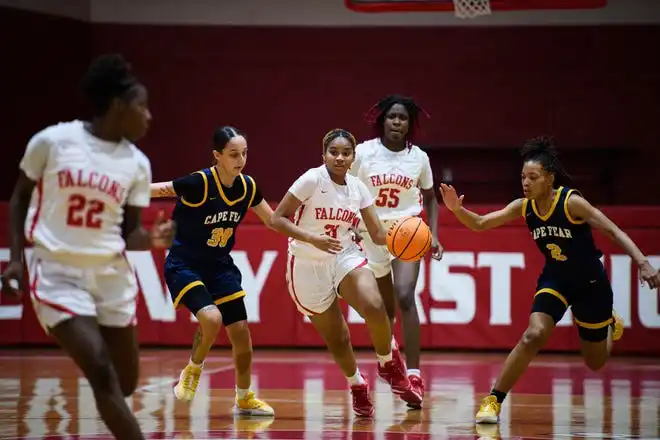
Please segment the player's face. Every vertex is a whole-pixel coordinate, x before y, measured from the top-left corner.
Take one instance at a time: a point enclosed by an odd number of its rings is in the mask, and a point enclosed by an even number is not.
[[[387,111],[384,121],[384,137],[388,140],[394,142],[399,142],[403,140],[407,134],[409,129],[409,114],[405,107],[401,104],[395,104]]]
[[[551,173],[547,172],[539,162],[533,161],[528,161],[524,163],[521,175],[522,186],[525,197],[529,199],[538,199],[552,191],[554,177]]]
[[[343,137],[337,137],[330,142],[323,157],[325,163],[333,174],[340,176],[345,176],[354,161],[354,146],[349,140]]]
[[[142,85],[138,85],[131,91],[128,99],[119,101],[118,110],[118,123],[123,137],[132,142],[135,142],[142,138],[147,133],[152,117],[148,105],[148,96],[146,88]]]
[[[228,142],[221,152],[213,151],[214,156],[219,166],[228,174],[234,176],[238,176],[242,171],[246,164],[247,158],[247,140],[242,136],[235,136]]]

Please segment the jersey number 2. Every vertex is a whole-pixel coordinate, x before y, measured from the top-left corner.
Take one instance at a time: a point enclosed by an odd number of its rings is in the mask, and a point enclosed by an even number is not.
[[[375,201],[375,206],[381,207],[396,208],[399,204],[399,196],[400,190],[396,188],[380,188],[378,195]]]
[[[211,231],[211,238],[207,240],[207,245],[211,247],[225,247],[233,234],[233,228],[225,228],[219,227],[221,228],[216,228]]]
[[[549,251],[550,249],[551,258],[552,258],[558,261],[566,261],[567,257],[566,256],[562,254],[562,250],[558,245],[554,244],[549,244],[545,246]]]
[[[69,198],[68,202],[67,223],[68,226],[77,227],[82,227],[94,229],[100,229],[102,226],[102,220],[99,215],[104,211],[105,206],[104,202],[96,199],[88,199],[84,196],[80,194],[72,194]]]

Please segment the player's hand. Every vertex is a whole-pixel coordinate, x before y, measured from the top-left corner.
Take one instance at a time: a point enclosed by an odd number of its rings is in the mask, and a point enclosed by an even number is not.
[[[170,248],[176,231],[176,224],[170,219],[166,218],[164,211],[160,211],[158,214],[150,233],[151,235],[151,239],[152,247],[158,249]]]
[[[648,261],[645,261],[639,268],[639,273],[640,281],[643,285],[645,283],[650,287],[648,288],[654,289],[660,287],[660,272],[652,267]]]
[[[444,248],[443,247],[435,237],[432,240],[431,248],[432,254],[431,252],[431,257],[436,260],[441,260],[443,256],[444,252]]]
[[[452,185],[441,183],[439,189],[444,203],[449,210],[453,212],[458,211],[462,206],[462,202],[464,198],[464,195],[458,196],[456,191]]]
[[[312,238],[311,244],[317,248],[325,252],[332,254],[336,254],[343,249],[340,241],[327,235],[319,235]]]
[[[10,263],[0,278],[1,280],[1,291],[3,295],[7,295],[15,297],[21,297],[21,292],[27,292],[27,283],[24,274],[24,268],[22,262],[10,262]]]

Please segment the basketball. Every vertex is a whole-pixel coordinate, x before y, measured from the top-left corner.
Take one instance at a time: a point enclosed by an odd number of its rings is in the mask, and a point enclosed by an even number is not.
[[[431,247],[432,237],[431,231],[427,224],[419,217],[406,217],[391,225],[387,233],[386,240],[387,247],[390,253],[400,260],[413,262],[420,260]]]

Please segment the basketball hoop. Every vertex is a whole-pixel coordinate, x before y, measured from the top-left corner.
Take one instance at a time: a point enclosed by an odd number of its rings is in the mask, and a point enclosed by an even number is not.
[[[455,16],[462,19],[473,19],[479,16],[491,15],[490,0],[453,0]]]

